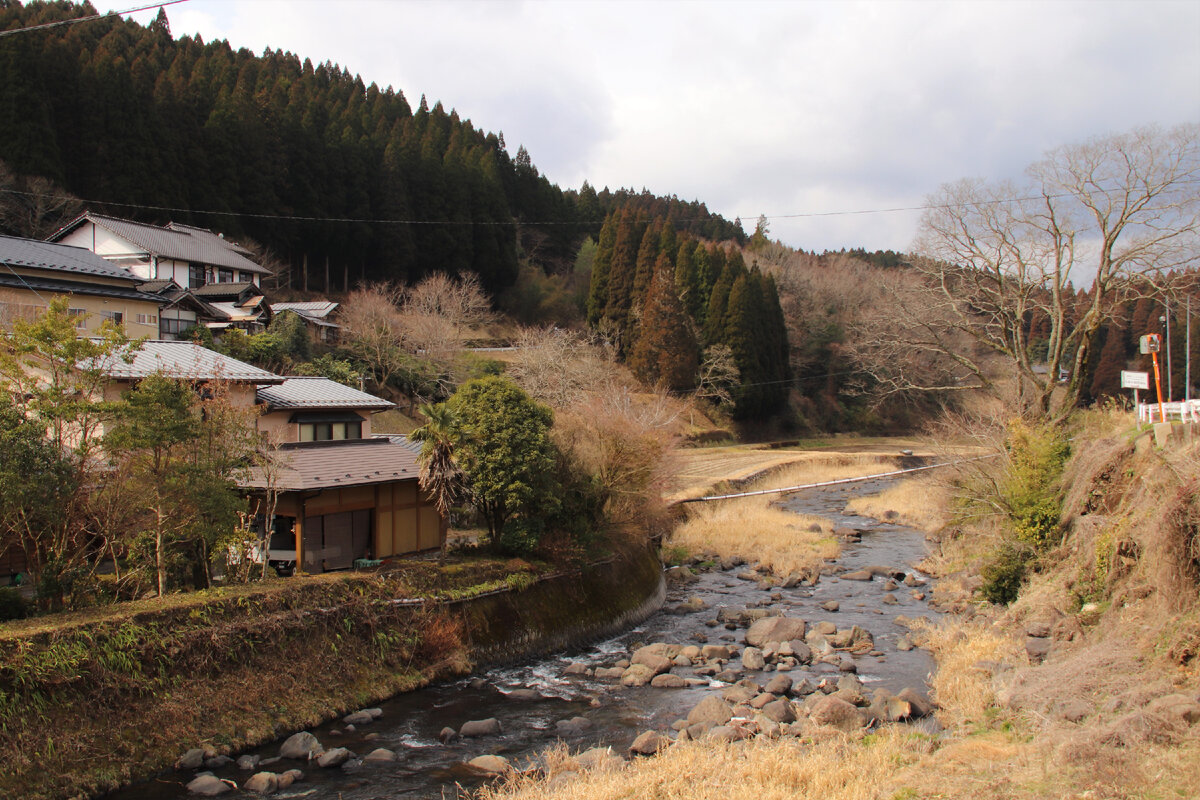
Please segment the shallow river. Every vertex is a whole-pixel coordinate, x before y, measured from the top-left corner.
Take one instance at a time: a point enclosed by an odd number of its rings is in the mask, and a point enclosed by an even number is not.
[[[582,716],[592,723],[586,732],[566,739],[573,751],[606,744],[622,753],[639,733],[652,727],[663,731],[721,683],[684,689],[629,688],[585,677],[563,677],[564,667],[575,662],[608,667],[640,645],[659,641],[680,644],[742,642],[745,629],[727,630],[724,625],[709,626],[720,608],[764,607],[813,622],[828,620],[843,629],[857,624],[871,633],[882,656],[854,656],[867,695],[877,688],[923,687],[933,662],[923,650],[898,651],[896,643],[906,630],[893,622],[897,615],[916,616],[936,614],[903,583],[889,594],[898,602],[884,605],[885,590],[882,577],[863,583],[824,574],[816,586],[765,590],[736,576],[743,568],[703,573],[697,582],[670,588],[665,610],[690,597],[701,597],[709,608],[685,615],[661,611],[636,628],[585,649],[518,666],[492,669],[479,674],[485,685],[465,679],[398,696],[382,704],[383,717],[348,734],[340,722],[311,729],[326,748],[345,746],[361,756],[378,747],[395,750],[397,762],[338,769],[305,768],[306,778],[272,797],[320,800],[369,800],[456,797],[456,786],[473,787],[480,783],[462,767],[464,761],[491,752],[522,763],[557,739],[556,722]],[[862,542],[845,544],[839,564],[851,571],[874,565],[894,567],[926,580],[913,566],[925,553],[924,536],[917,530],[840,513],[850,496],[876,493],[891,484],[887,479],[793,494],[780,502],[786,509],[829,518],[834,525],[862,529]],[[108,796],[112,800],[182,800],[192,773],[168,773]],[[443,727],[459,728],[466,720],[499,718],[504,734],[445,745],[436,738]],[[788,673],[795,681],[838,674],[836,665],[799,666]],[[254,773],[229,766],[215,772],[240,784]],[[520,701],[505,694],[516,689],[534,689],[542,699]],[[294,761],[282,761],[258,768],[280,772],[302,764]],[[256,751],[264,760],[278,755],[279,742]],[[834,613],[822,610],[819,604],[835,599],[841,607]],[[676,667],[673,672],[686,676],[692,672]],[[771,673],[763,673],[758,682],[765,683]]]

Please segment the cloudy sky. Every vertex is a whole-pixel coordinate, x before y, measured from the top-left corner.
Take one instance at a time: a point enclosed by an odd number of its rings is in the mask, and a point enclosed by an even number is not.
[[[260,53],[268,46],[320,61],[333,61],[371,81],[401,89],[414,107],[422,94],[456,110],[483,130],[503,132],[511,152],[524,143],[541,172],[560,186],[630,187],[702,202],[729,218],[740,216],[750,231],[760,213],[769,217],[771,237],[810,251],[851,247],[906,249],[913,239],[919,213],[910,210],[941,184],[964,177],[1013,178],[1050,148],[1142,125],[1200,121],[1200,3],[1194,0],[1053,2],[727,2],[633,0],[533,2],[401,2],[393,0],[188,0],[167,9],[174,36],[196,33]],[[135,0],[92,0],[100,11],[129,9]],[[132,15],[145,24],[155,11]]]

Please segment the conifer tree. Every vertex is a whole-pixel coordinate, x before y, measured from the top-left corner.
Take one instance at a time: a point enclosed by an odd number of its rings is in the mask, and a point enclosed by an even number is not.
[[[641,316],[638,338],[632,349],[629,364],[635,375],[644,383],[662,386],[672,391],[686,391],[694,388],[699,359],[699,349],[690,320],[676,293],[672,266],[667,255],[662,253],[657,263]]]

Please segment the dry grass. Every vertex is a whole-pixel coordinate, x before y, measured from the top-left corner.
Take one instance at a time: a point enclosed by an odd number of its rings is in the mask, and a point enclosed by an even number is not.
[[[671,534],[670,545],[683,547],[693,553],[711,553],[724,558],[741,557],[755,559],[776,574],[803,574],[813,572],[826,559],[835,558],[839,551],[838,542],[828,529],[828,523],[800,521],[796,515],[770,505],[770,500],[764,497],[688,506],[688,518]],[[808,529],[811,524],[820,526],[819,532]]]
[[[854,498],[847,505],[848,510],[860,515],[882,519],[894,519],[912,527],[927,531],[939,531],[950,523],[952,517],[946,510],[950,504],[951,490],[942,480],[925,473],[921,477],[904,480],[884,491],[874,495]]]
[[[836,558],[841,549],[827,519],[802,517],[775,506],[778,495],[763,495],[686,505],[686,518],[671,534],[670,543],[694,553],[712,553],[725,558],[739,557],[756,559],[777,574],[802,574],[815,572],[826,559]],[[802,459],[772,471],[744,488],[748,492],[885,472],[892,467],[891,457],[869,453],[799,453]]]

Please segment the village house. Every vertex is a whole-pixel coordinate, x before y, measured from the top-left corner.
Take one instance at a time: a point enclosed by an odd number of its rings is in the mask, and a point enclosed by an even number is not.
[[[128,270],[80,247],[10,236],[0,236],[0,328],[9,328],[16,319],[31,320],[47,308],[52,297],[62,294],[70,298],[69,307],[79,334],[85,336],[95,332],[105,320],[120,326],[133,338],[158,336],[161,298],[139,288],[143,280]]]
[[[332,301],[323,300],[319,301],[295,302],[279,302],[270,304],[270,309],[273,316],[286,311],[297,313],[308,329],[313,339],[319,342],[328,343],[336,341],[341,326],[336,323],[333,318],[340,304]]]
[[[253,261],[249,250],[207,229],[174,223],[159,226],[85,212],[51,235],[48,240],[86,249],[140,277],[145,284],[143,289],[170,299],[163,306],[157,338],[169,339],[200,323],[216,331],[231,327],[257,333],[270,321],[270,311],[260,287],[262,277],[271,274],[269,270]]]
[[[110,370],[113,395],[129,389],[136,381],[155,373],[198,383],[221,381],[232,405],[260,407],[256,422],[260,433],[273,448],[269,464],[252,468],[240,484],[254,499],[260,524],[271,532],[270,558],[285,573],[299,565],[304,572],[318,572],[349,568],[365,560],[375,560],[438,548],[448,526],[418,482],[420,470],[416,449],[402,436],[372,435],[371,414],[394,407],[393,403],[322,377],[282,377],[188,342],[150,341],[134,355],[131,363],[115,363]]]

